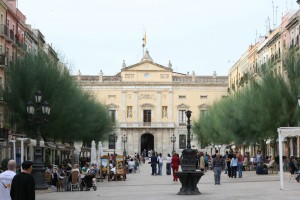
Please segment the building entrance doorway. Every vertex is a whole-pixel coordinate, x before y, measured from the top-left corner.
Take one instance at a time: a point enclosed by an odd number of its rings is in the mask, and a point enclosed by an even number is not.
[[[146,133],[142,135],[141,138],[141,155],[145,149],[146,151],[146,157],[150,156],[148,154],[149,149],[150,150],[153,150],[154,148],[154,137],[153,135],[149,133]]]

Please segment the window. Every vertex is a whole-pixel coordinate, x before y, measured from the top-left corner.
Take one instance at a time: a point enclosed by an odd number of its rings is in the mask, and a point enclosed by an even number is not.
[[[186,135],[182,135],[184,134],[180,135],[179,136],[179,149],[186,149]]]
[[[132,106],[127,106],[127,118],[132,118]]]
[[[111,149],[115,149],[115,141],[116,143],[115,139],[115,135],[111,134],[109,135],[109,139],[108,143],[109,147],[107,148]]]
[[[116,110],[109,110],[109,114],[112,120],[112,122],[115,122],[116,120]]]
[[[184,95],[179,95],[179,99],[186,99],[186,96]]]
[[[200,117],[202,117],[206,115],[207,110],[200,110]]]
[[[179,110],[179,125],[186,125],[186,113],[185,115],[186,110]]]
[[[143,119],[144,125],[150,125],[151,123],[151,110],[143,110]]]
[[[162,118],[167,118],[168,116],[167,110],[167,106],[162,106]]]
[[[134,78],[134,74],[125,74],[125,78],[128,79],[133,79]]]
[[[200,99],[207,99],[209,97],[206,95],[200,95]]]

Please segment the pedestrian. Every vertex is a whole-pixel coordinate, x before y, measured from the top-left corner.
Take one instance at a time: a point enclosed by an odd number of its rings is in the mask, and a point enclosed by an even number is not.
[[[22,170],[20,174],[15,175],[12,181],[12,185],[11,189],[10,194],[12,200],[35,200],[35,184],[33,176],[31,175],[33,162],[29,161],[24,161],[22,164]]]
[[[237,169],[238,161],[235,154],[234,156],[233,154],[233,159],[232,157],[230,165],[231,171],[231,178],[234,178],[232,177],[236,178],[237,176]]]
[[[166,160],[166,173],[167,175],[171,175],[171,164],[172,158],[170,154],[168,154]]]
[[[156,171],[157,161],[157,157],[154,152],[151,157],[151,161],[152,173],[151,175],[155,175],[156,177]]]
[[[261,152],[261,150],[258,150],[256,156],[255,155],[256,169],[256,174],[262,174],[262,166],[263,158]]]
[[[159,155],[157,159],[158,167],[158,175],[160,175],[161,177],[162,173],[163,159],[162,155],[160,152]]]
[[[4,172],[0,174],[0,200],[9,200],[11,199],[10,194],[11,186],[13,178],[16,174],[16,162],[13,160],[9,160],[7,164],[7,170]]]
[[[180,163],[179,155],[177,153],[173,153],[173,156],[171,161],[171,165],[173,172],[173,181],[178,181],[178,177],[175,172],[177,172],[179,167]]]
[[[228,169],[227,166],[227,162],[226,162],[228,155],[228,151],[226,151],[223,157],[224,165],[224,174],[227,174]]]
[[[238,171],[238,177],[241,178],[242,178],[243,165],[244,157],[241,153],[242,152],[238,151],[237,155],[236,155],[238,163],[237,165]]]
[[[205,169],[205,165],[204,154],[205,153],[201,152],[199,154],[200,158],[199,156],[199,167],[201,171],[204,171]]]
[[[214,160],[213,158],[213,162],[212,164],[214,173],[215,185],[218,185],[216,184],[220,185],[220,181],[222,169],[223,161],[219,153],[218,152],[215,156]]]
[[[204,157],[205,165],[205,173],[208,169],[208,165],[209,157],[207,153],[207,151]]]
[[[227,169],[227,173],[229,178],[232,177],[231,161],[231,158],[232,160],[234,153],[233,155],[233,151],[232,148],[229,152],[229,154],[227,156],[226,161]]]

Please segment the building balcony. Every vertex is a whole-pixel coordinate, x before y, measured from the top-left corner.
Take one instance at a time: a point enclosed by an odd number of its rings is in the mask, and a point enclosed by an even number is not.
[[[0,140],[7,140],[8,138],[8,129],[0,128]]]
[[[15,43],[15,35],[13,30],[11,29],[9,32],[9,40],[13,43]]]
[[[5,25],[1,24],[0,27],[0,35],[1,37],[5,37],[8,38],[8,34],[9,36],[8,31],[8,27]]]
[[[4,68],[7,67],[8,63],[8,60],[6,55],[2,54],[0,54],[0,68]]]
[[[172,122],[120,122],[119,125],[120,128],[174,128],[175,126],[176,125]]]

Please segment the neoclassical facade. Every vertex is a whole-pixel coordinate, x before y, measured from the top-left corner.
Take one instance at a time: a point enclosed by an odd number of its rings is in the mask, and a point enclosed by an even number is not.
[[[152,149],[165,155],[172,152],[173,148],[179,153],[185,148],[187,136],[186,121],[185,110],[192,110],[192,121],[204,115],[208,108],[216,101],[227,96],[228,82],[227,76],[217,76],[215,72],[213,76],[196,76],[194,72],[190,74],[184,74],[173,71],[171,63],[166,66],[155,63],[150,56],[147,50],[140,62],[127,67],[124,62],[121,70],[116,76],[104,76],[101,70],[98,76],[84,76],[79,73],[76,79],[79,85],[101,103],[107,105],[109,112],[116,124],[113,134],[118,136],[115,143],[112,134],[103,144],[104,152],[115,152],[122,155],[124,148],[124,143],[127,154],[141,153],[144,149],[148,150]],[[194,135],[192,142],[193,148],[201,149]],[[173,135],[177,138],[175,142],[170,142]],[[122,141],[123,136],[127,137],[127,143]]]

